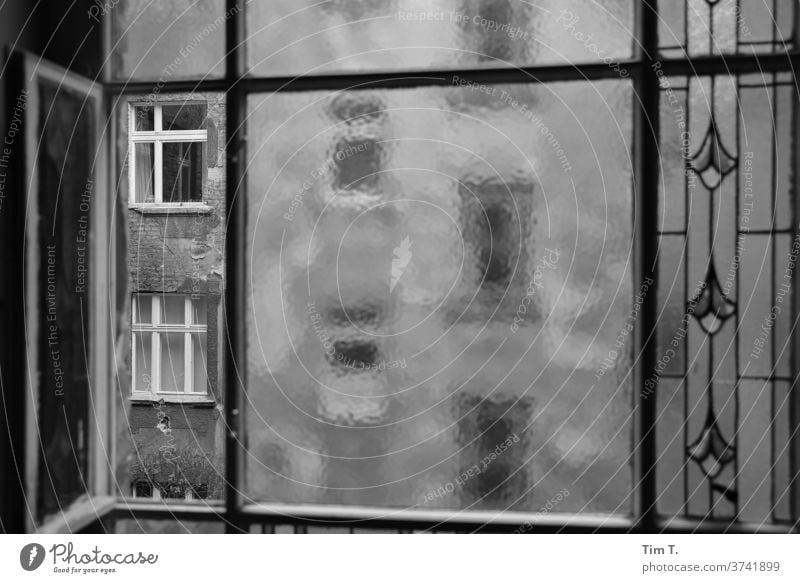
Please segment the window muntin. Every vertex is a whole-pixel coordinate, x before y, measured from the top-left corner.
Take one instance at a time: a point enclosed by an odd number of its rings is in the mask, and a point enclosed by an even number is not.
[[[129,170],[130,206],[153,205],[172,206],[199,205],[203,203],[204,178],[206,170],[206,144],[209,136],[206,127],[207,104],[186,102],[177,104],[158,103],[154,104],[131,104],[130,109],[129,137],[130,143]]]
[[[206,298],[198,298],[188,295],[146,294],[133,294],[132,332],[133,393],[145,395],[159,394],[178,395],[204,395],[208,393],[207,378],[207,343],[206,338],[208,330],[204,316],[201,321],[198,314],[206,311]]]

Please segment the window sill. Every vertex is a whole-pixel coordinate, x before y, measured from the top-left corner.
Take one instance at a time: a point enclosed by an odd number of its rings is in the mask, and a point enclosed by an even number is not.
[[[143,214],[152,215],[204,215],[211,214],[214,209],[210,205],[199,203],[193,204],[175,205],[153,204],[139,204],[129,205],[129,209]]]
[[[162,400],[166,403],[181,404],[214,405],[217,403],[212,396],[208,394],[186,394],[164,393],[137,393],[128,397],[132,404],[147,404],[149,405],[157,403]]]

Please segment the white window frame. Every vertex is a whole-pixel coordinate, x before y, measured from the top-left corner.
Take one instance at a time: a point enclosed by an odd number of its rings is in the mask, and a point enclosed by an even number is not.
[[[149,497],[136,495],[135,481],[133,481],[131,489],[132,493],[130,498],[138,500],[148,500],[160,502],[162,501],[166,503],[175,503],[180,499],[166,498],[162,498],[160,489],[156,485],[151,482],[149,482],[152,489],[152,495]],[[184,495],[184,501],[201,501],[208,500],[205,498],[199,498],[194,493],[194,488],[191,487],[187,489]]]
[[[192,323],[192,299],[198,296],[187,294],[134,293],[132,297],[131,320],[131,366],[132,374],[131,391],[134,399],[153,400],[157,398],[175,402],[205,402],[210,400],[208,385],[208,352],[206,348],[206,385],[200,390],[194,386],[194,354],[192,340],[193,336],[205,335],[207,348],[208,334],[208,325]],[[161,391],[161,340],[163,333],[184,333],[184,391]],[[136,338],[137,334],[147,334],[151,334],[150,357],[150,369],[151,381],[149,390],[137,389],[137,374],[136,365],[138,348]],[[161,298],[167,295],[184,298],[184,324],[166,324],[161,322]],[[150,299],[151,323],[137,323],[139,305],[147,303],[145,298]]]
[[[205,191],[205,178],[202,182],[202,193],[200,201],[177,202],[164,202],[163,197],[163,143],[190,143],[199,142],[207,145],[208,137],[207,129],[193,130],[163,130],[163,106],[208,105],[204,102],[198,101],[177,100],[160,102],[130,102],[128,111],[129,123],[128,156],[129,208],[138,209],[144,208],[183,209],[206,209],[210,208],[204,199]],[[135,145],[141,143],[154,145],[153,160],[154,169],[153,176],[153,186],[154,202],[136,201],[136,164]],[[153,131],[136,130],[136,107],[153,107]]]

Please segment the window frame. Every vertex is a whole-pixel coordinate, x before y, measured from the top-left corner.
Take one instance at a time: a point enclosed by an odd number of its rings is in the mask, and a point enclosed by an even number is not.
[[[226,533],[253,532],[255,527],[275,529],[275,524],[293,525],[296,532],[306,532],[309,525],[350,528],[391,528],[403,533],[417,530],[473,532],[511,532],[525,524],[529,533],[627,533],[798,532],[800,518],[793,524],[751,524],[725,519],[698,519],[658,515],[657,509],[656,401],[639,389],[657,365],[656,327],[658,320],[656,293],[644,295],[634,335],[634,352],[639,355],[632,366],[634,427],[632,512],[626,515],[596,515],[559,513],[402,510],[349,506],[270,504],[248,504],[241,490],[247,449],[243,441],[247,390],[239,371],[246,371],[246,243],[244,239],[247,167],[242,150],[247,144],[247,97],[268,92],[452,86],[454,77],[477,84],[540,83],[618,79],[620,75],[603,62],[591,62],[514,67],[351,73],[273,77],[250,76],[244,59],[247,41],[245,0],[225,0],[225,78],[158,82],[163,91],[223,91],[226,95],[226,215],[228,219],[225,243],[226,281],[223,304],[225,392],[225,500],[201,507],[184,505],[157,506],[127,502],[117,507],[116,518],[224,520]],[[620,59],[619,66],[627,70],[634,89],[633,191],[635,264],[634,290],[648,281],[654,290],[658,284],[658,221],[659,159],[660,76],[788,72],[800,67],[800,42],[784,53],[756,54],[713,54],[697,57],[660,55],[658,44],[658,0],[634,0],[633,52],[629,59]],[[114,97],[152,92],[153,81],[112,81],[109,62],[103,71],[107,89]],[[800,481],[795,480],[792,487],[793,514],[797,516],[800,505]],[[104,37],[108,53],[112,46],[110,17],[106,14]],[[795,435],[792,464],[800,468],[800,439]],[[800,398],[793,386],[793,419],[800,419]],[[795,40],[797,35],[800,10],[795,10]],[[800,363],[800,348],[795,348],[794,363]],[[796,303],[798,285],[791,286]]]
[[[208,360],[207,347],[205,356],[206,376],[206,384],[203,391],[188,390],[195,387],[194,370],[194,344],[193,337],[203,335],[206,339],[206,348],[208,344],[208,324],[198,324],[191,322],[193,309],[193,301],[198,298],[197,294],[172,294],[141,292],[134,292],[132,295],[131,308],[131,400],[155,401],[162,398],[167,402],[208,402],[212,400],[208,384]],[[184,391],[161,391],[162,369],[162,336],[168,333],[184,333]],[[151,378],[157,380],[158,384],[153,388],[154,382],[149,390],[137,390],[137,334],[150,334],[151,342],[150,346]],[[161,322],[162,308],[162,299],[162,297],[184,297],[184,324],[166,324]],[[142,298],[150,298],[151,323],[136,322]]]
[[[143,101],[137,100],[128,102],[128,183],[129,193],[128,208],[133,209],[162,209],[166,210],[181,209],[202,210],[211,209],[205,200],[205,189],[206,183],[205,168],[208,152],[204,151],[204,159],[200,162],[202,175],[200,201],[168,202],[163,201],[164,194],[163,173],[163,147],[165,143],[200,143],[207,149],[208,129],[190,130],[163,130],[163,106],[208,105],[196,100]],[[136,200],[136,144],[153,144],[153,194],[154,198],[152,202]],[[136,130],[136,107],[153,107],[153,131]]]

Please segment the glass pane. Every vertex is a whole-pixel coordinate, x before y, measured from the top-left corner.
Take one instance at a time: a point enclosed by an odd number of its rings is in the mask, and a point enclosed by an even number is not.
[[[207,324],[207,305],[206,298],[200,296],[200,298],[191,298],[192,312],[192,324],[205,325]]]
[[[225,262],[224,245],[227,220],[225,216],[225,94],[195,92],[159,94],[164,129],[205,129],[208,142],[179,144],[160,142],[164,199],[167,203],[189,198],[195,181],[205,189],[197,199],[209,206],[200,214],[149,213],[136,209],[127,210],[123,230],[129,243],[123,246],[119,266],[127,266],[130,289],[143,294],[140,301],[146,303],[158,298],[160,323],[182,327],[186,324],[208,327],[208,334],[158,333],[158,346],[151,364],[151,339],[137,340],[146,344],[147,366],[131,362],[129,369],[135,373],[153,375],[143,386],[153,388],[151,394],[118,392],[119,425],[127,430],[117,439],[117,480],[124,496],[133,496],[136,480],[150,480],[155,504],[206,504],[206,500],[221,500],[224,492],[224,382],[222,360],[222,335],[217,321],[224,285]],[[140,94],[126,95],[115,113],[121,133],[118,153],[123,162],[130,147],[129,104],[150,103],[153,97]],[[192,154],[199,148],[212,152],[207,161]],[[121,185],[129,184],[129,174],[120,175]],[[191,171],[202,170],[202,177],[194,179]]]
[[[182,295],[159,295],[162,313],[161,320],[162,324],[177,324],[181,325],[185,324],[185,309],[186,297]]]
[[[791,0],[670,0],[659,4],[660,19],[659,28],[659,42],[663,56],[680,57],[686,54],[693,56],[710,54],[783,52],[791,49],[794,43],[793,30],[795,3]]]
[[[134,108],[135,124],[135,131],[154,131],[155,127],[154,122],[154,108],[151,106],[137,106]]]
[[[315,74],[337,71],[363,71],[482,67],[604,61],[614,66],[632,54],[633,3],[629,0],[543,0],[534,3],[515,0],[435,0],[422,3],[411,0],[336,0],[321,3],[314,0],[277,0],[272,2],[252,2],[247,5],[248,64],[253,74],[265,76]]]
[[[152,323],[152,303],[153,299],[151,295],[141,294],[133,294],[133,305],[134,323],[147,324]]]
[[[164,520],[156,520],[120,519],[115,521],[115,533],[120,534],[225,534],[225,523],[221,521],[217,522],[203,521],[193,521],[171,517]]]
[[[205,144],[200,142],[163,143],[163,202],[173,203],[184,202],[196,202],[202,200]]]
[[[382,505],[425,508],[540,509],[569,484],[570,495],[558,501],[557,511],[628,513],[630,490],[630,344],[624,333],[632,315],[631,255],[631,85],[625,81],[484,87],[480,92],[464,87],[262,95],[251,97],[248,132],[259,145],[249,164],[248,251],[250,262],[248,358],[248,438],[247,496],[264,501]]]
[[[155,202],[154,191],[154,151],[155,145],[152,143],[135,143],[135,174],[134,178],[135,184],[135,200],[139,203],[150,203]]]
[[[90,9],[90,17],[99,20],[103,17],[110,18],[113,50],[113,77],[119,79],[165,81],[190,78],[217,78],[224,75],[225,15],[224,0],[173,0],[169,2],[154,2],[150,0],[128,0],[108,6],[93,5]]]
[[[185,333],[160,333],[161,341],[161,386],[160,390],[167,392],[184,392],[185,388]]]
[[[207,335],[204,333],[191,335],[193,356],[193,379],[191,390],[198,393],[207,393]]]
[[[190,130],[195,130],[206,129],[206,116],[207,106],[204,104],[182,104],[178,105],[162,105],[162,130],[167,131]]]
[[[133,387],[134,391],[150,391],[152,387],[152,332],[135,332],[133,338],[135,345],[136,360],[135,361],[135,375],[133,381]]]

